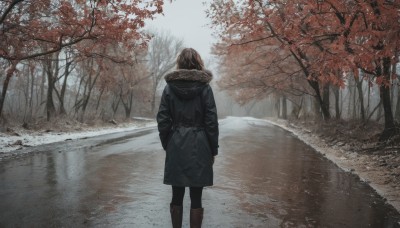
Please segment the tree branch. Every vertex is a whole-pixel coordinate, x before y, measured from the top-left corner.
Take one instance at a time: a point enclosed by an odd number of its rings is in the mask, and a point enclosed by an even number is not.
[[[2,24],[6,18],[7,16],[15,6],[17,4],[24,1],[25,0],[13,0],[8,7],[4,12],[0,19],[0,24]]]
[[[255,42],[261,41],[267,39],[272,38],[275,36],[273,35],[269,35],[271,36],[263,37],[258,39],[247,41],[240,43],[236,43],[229,45],[232,46],[243,45]]]

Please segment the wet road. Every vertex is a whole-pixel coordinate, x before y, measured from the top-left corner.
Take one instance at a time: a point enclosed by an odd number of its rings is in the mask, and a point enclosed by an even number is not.
[[[37,151],[23,157],[0,161],[0,227],[170,227],[169,204],[171,191],[170,187],[162,184],[165,154],[159,142],[157,129],[151,128],[142,130],[61,143],[27,149]],[[353,175],[343,172],[322,156],[300,141],[290,133],[259,120],[248,118],[235,118],[231,117],[220,122],[220,153],[214,166],[215,186],[204,189],[203,204],[205,211],[204,227],[400,227],[400,215],[368,186]],[[189,198],[185,195],[184,227],[188,227]]]

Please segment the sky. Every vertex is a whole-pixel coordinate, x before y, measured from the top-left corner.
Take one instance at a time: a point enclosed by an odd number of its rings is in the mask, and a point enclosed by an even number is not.
[[[212,30],[208,25],[210,21],[206,16],[205,11],[207,7],[202,2],[211,2],[211,0],[175,0],[171,3],[170,1],[165,1],[164,10],[164,15],[159,15],[153,20],[148,20],[146,28],[153,29],[162,30],[171,32],[172,35],[183,39],[185,47],[189,47],[193,48],[199,52],[205,62],[212,57],[210,53],[212,44],[217,40],[212,35]]]

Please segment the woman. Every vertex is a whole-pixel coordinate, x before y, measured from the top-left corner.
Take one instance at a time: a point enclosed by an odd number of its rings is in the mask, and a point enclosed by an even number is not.
[[[170,73],[165,76],[167,84],[164,89],[157,117],[159,134],[163,148],[166,150],[166,155],[164,175],[164,184],[172,185],[172,200],[170,205],[170,209],[172,224],[174,228],[182,226],[182,204],[186,186],[190,188],[191,207],[190,212],[190,227],[201,227],[204,212],[201,201],[203,187],[213,185],[213,168],[214,158],[218,153],[218,134],[219,136],[217,111],[212,90],[208,83],[212,80],[212,73],[205,70],[203,62],[199,54],[193,48],[186,48],[180,54],[177,59],[177,70]]]

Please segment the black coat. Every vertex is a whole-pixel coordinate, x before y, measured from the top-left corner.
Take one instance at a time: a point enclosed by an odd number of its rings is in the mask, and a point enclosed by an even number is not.
[[[166,150],[166,155],[164,177],[164,184],[176,186],[197,187],[209,186],[213,185],[213,178],[212,157],[218,154],[218,134],[219,136],[217,111],[212,90],[208,83],[212,80],[212,75],[210,71],[188,70],[178,70],[168,74],[165,78],[167,83],[164,89],[157,117],[159,134],[163,148]]]

